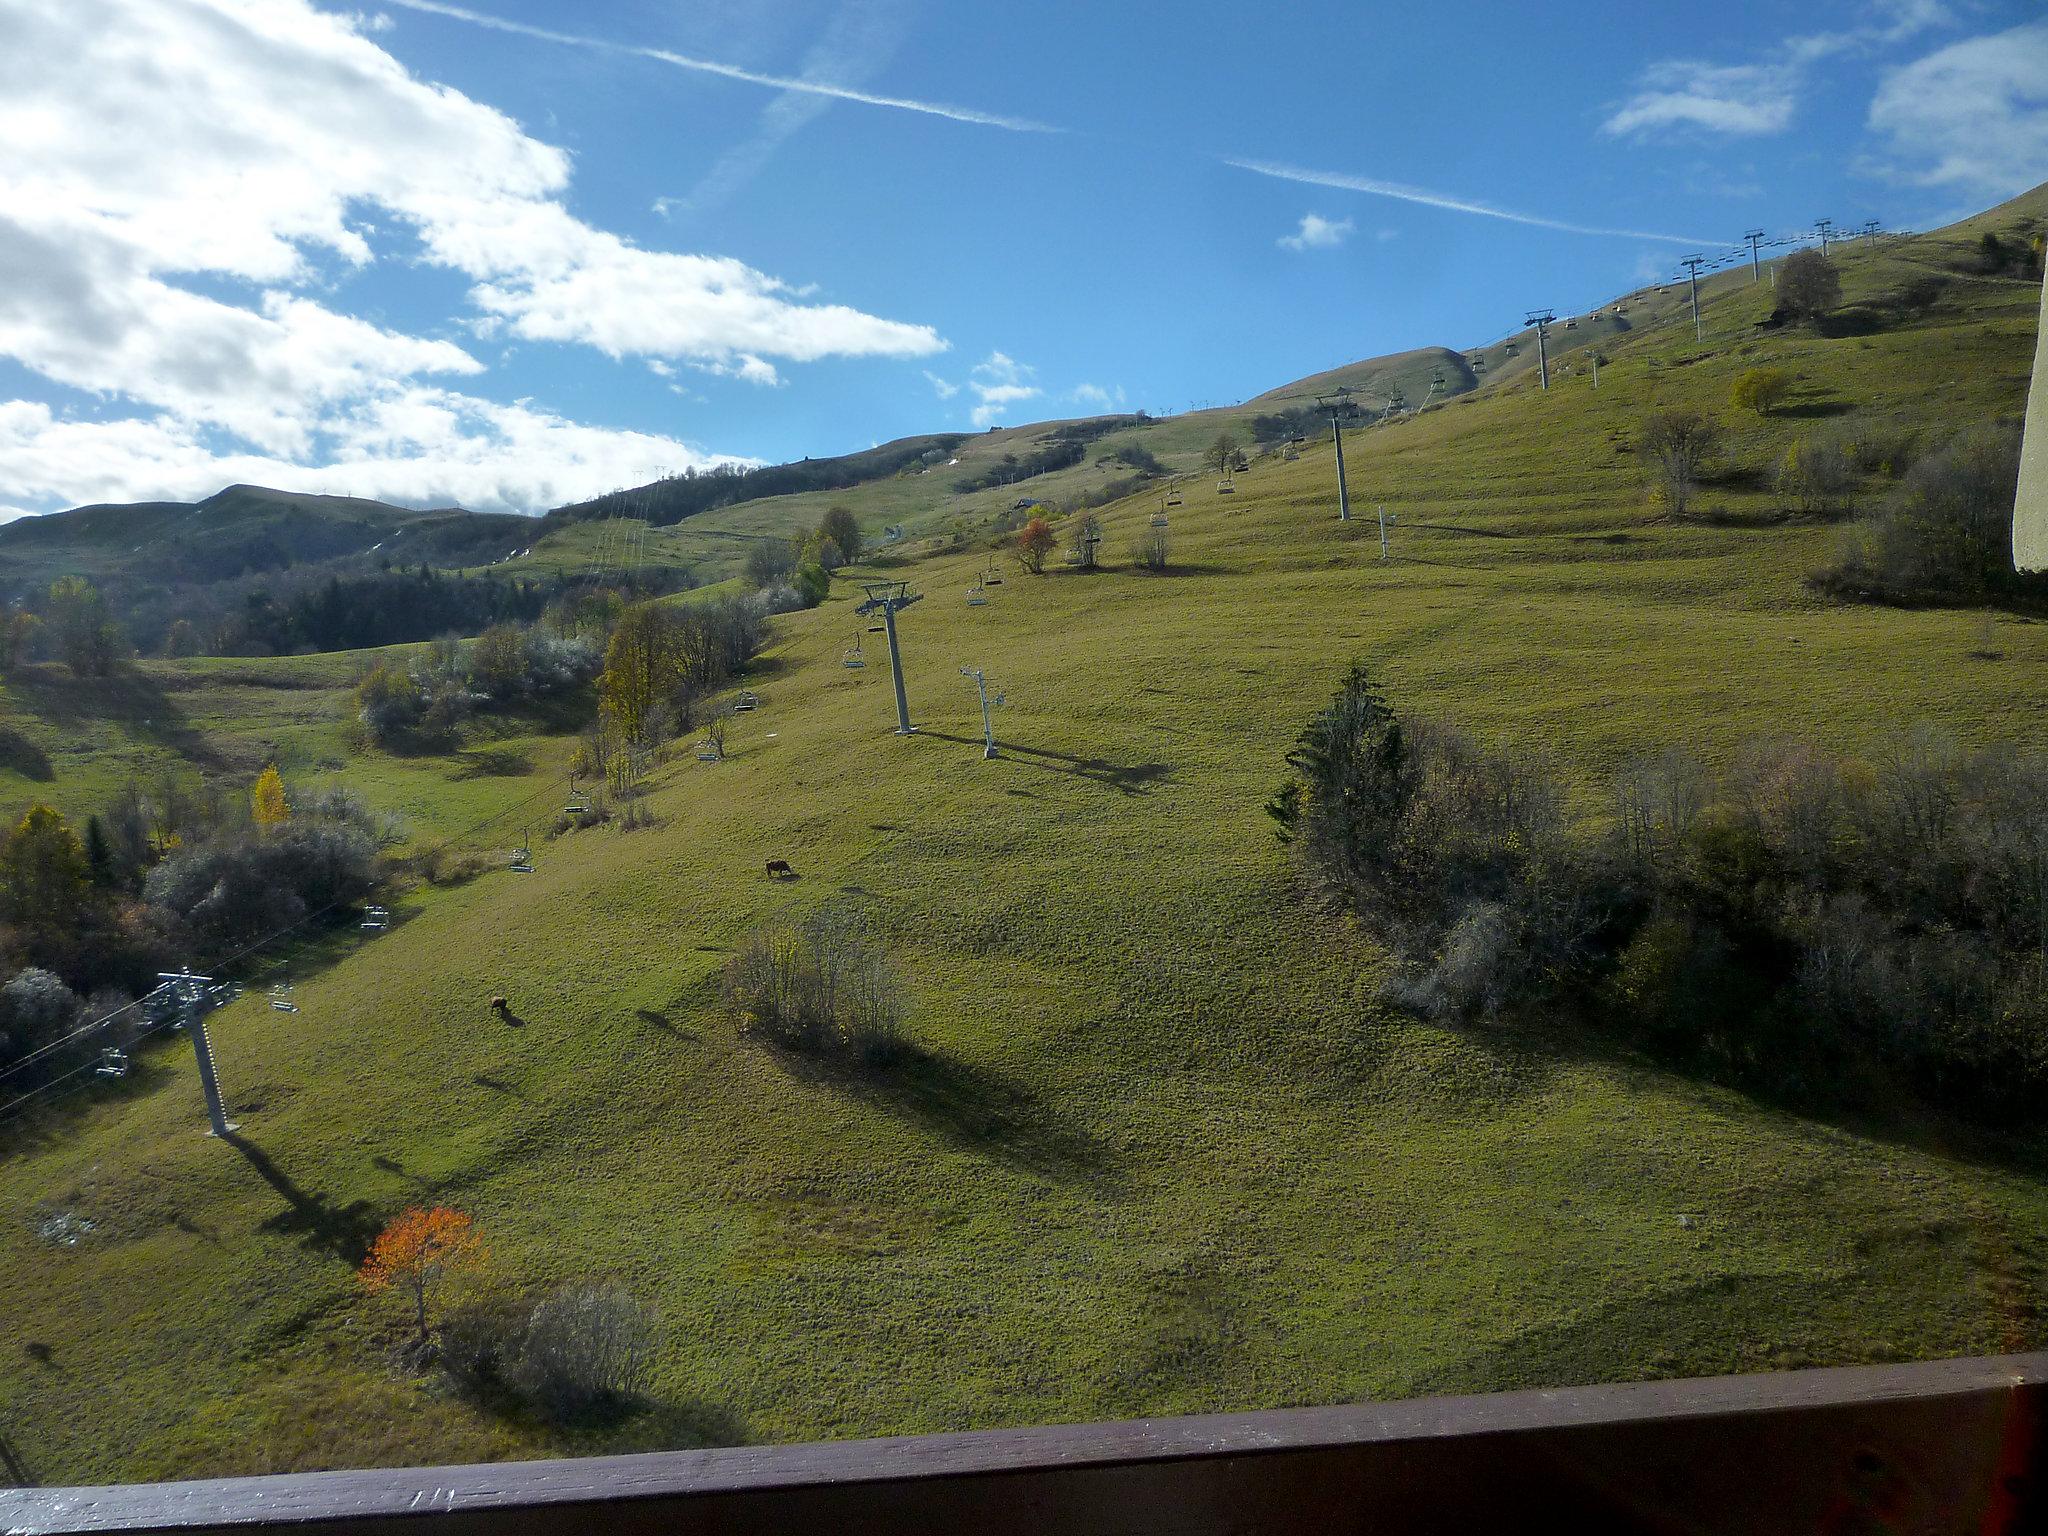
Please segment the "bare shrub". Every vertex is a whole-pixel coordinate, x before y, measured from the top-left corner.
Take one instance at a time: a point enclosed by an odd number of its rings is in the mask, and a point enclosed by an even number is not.
[[[631,1403],[645,1388],[658,1336],[657,1317],[620,1286],[609,1284],[583,1284],[564,1287],[533,1308],[510,1375],[514,1384],[554,1418],[570,1419]]]
[[[889,1059],[904,1050],[902,994],[883,950],[849,916],[834,912],[817,913],[800,925],[771,927],[751,935],[726,964],[722,991],[727,1012],[741,1032],[756,1034],[791,1049],[823,1054],[846,1053],[871,1062]]]
[[[477,1289],[456,1299],[444,1309],[438,1335],[437,1363],[456,1384],[475,1394],[505,1385],[518,1359],[532,1309],[518,1297],[503,1290]]]
[[[1132,556],[1133,562],[1141,568],[1156,573],[1164,572],[1168,568],[1170,557],[1170,545],[1167,529],[1147,527],[1134,541]]]
[[[1675,515],[1683,515],[1701,478],[1719,450],[1723,435],[1718,421],[1700,411],[1684,408],[1669,408],[1655,412],[1644,421],[1637,435],[1637,446],[1654,475],[1669,510]]]
[[[1838,515],[1853,510],[1856,472],[1849,446],[1837,435],[1821,433],[1809,436],[1788,450],[1778,470],[1777,483],[1779,494],[1805,514]]]

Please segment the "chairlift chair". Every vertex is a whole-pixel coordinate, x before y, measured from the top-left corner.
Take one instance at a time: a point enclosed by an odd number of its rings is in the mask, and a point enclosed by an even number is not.
[[[366,908],[360,926],[363,931],[372,932],[382,932],[387,927],[389,915],[388,909],[380,905],[374,905]]]
[[[525,873],[531,873],[535,872],[534,866],[528,857],[513,860],[509,867],[512,872]]]
[[[1175,480],[1169,486],[1164,503],[1167,508],[1177,507],[1184,504],[1183,496],[1179,488],[1179,481]]]
[[[130,1070],[129,1058],[125,1052],[113,1047],[107,1047],[102,1049],[100,1062],[95,1069],[96,1075],[108,1078],[124,1078]]]
[[[849,669],[855,669],[864,668],[866,664],[862,644],[857,633],[855,645],[843,654],[842,665]]]
[[[1154,528],[1164,528],[1168,526],[1169,520],[1165,512],[1153,514],[1150,520],[1150,526]]]
[[[757,695],[749,690],[743,690],[739,695],[734,706],[735,713],[751,712],[759,707],[759,700]]]
[[[968,589],[966,600],[968,606],[985,606],[988,598],[979,582]]]
[[[270,988],[269,1001],[271,1009],[281,1012],[296,1013],[300,1010],[291,997],[292,987],[290,983],[277,983]]]
[[[1233,495],[1235,489],[1233,480],[1230,476],[1226,476],[1217,483],[1217,495]]]
[[[721,760],[721,755],[716,747],[708,741],[700,742],[696,757],[701,762],[716,762]]]

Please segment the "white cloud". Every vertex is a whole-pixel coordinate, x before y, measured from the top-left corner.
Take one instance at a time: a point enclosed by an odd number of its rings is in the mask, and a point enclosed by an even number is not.
[[[1605,121],[1602,131],[1615,136],[1693,127],[1726,135],[1764,135],[1782,132],[1791,122],[1797,103],[1798,71],[1788,64],[1719,67],[1691,61],[1666,61],[1645,71],[1641,90]]]
[[[1348,217],[1333,221],[1313,212],[1303,214],[1296,232],[1280,237],[1276,243],[1281,247],[1296,252],[1337,247],[1355,230],[1354,221]]]
[[[961,386],[928,370],[923,370],[923,376],[932,386],[939,400],[950,399],[959,393]]]
[[[1000,419],[1011,405],[1043,395],[1042,388],[1028,382],[1036,370],[997,350],[971,369],[967,386],[979,402],[970,410],[970,419],[976,427],[987,427]]]
[[[1282,163],[1226,157],[1225,164],[1263,176],[1305,184],[1348,190],[1390,199],[1581,235],[1646,239],[1693,246],[1704,243],[1700,238],[1576,224],[1517,212],[1473,200],[1409,185],[1343,173],[1315,170]]]
[[[845,305],[803,302],[807,291],[725,256],[644,250],[567,212],[570,158],[487,105],[413,77],[369,37],[377,22],[318,11],[302,0],[0,0],[0,310],[0,352],[53,381],[128,403],[147,423],[169,424],[180,455],[224,432],[223,452],[299,463],[343,448],[350,414],[420,388],[423,377],[481,374],[484,365],[454,340],[405,334],[337,310],[321,298],[329,272],[374,266],[397,238],[417,237],[415,256],[468,279],[470,310],[450,317],[450,329],[596,347],[609,354],[679,362],[753,383],[778,382],[775,364],[839,356],[928,357],[947,345],[930,327],[876,317]],[[479,399],[456,416],[502,448],[503,432]],[[569,423],[537,413],[553,426],[521,437],[526,446],[570,444]],[[580,438],[565,466],[592,468],[602,459]],[[20,487],[0,479],[0,502],[24,501]],[[187,274],[207,278],[204,293],[179,282]],[[79,499],[46,484],[45,499]],[[670,450],[670,465],[703,460]]]
[[[665,469],[743,460],[708,455],[668,437],[579,425],[524,403],[505,405],[437,389],[414,388],[357,407],[329,422],[327,462],[317,464],[256,452],[222,450],[202,428],[167,415],[106,421],[68,420],[36,401],[0,402],[0,485],[15,502],[72,504],[143,499],[198,499],[236,481],[288,489],[365,496],[411,505],[462,505],[476,510],[528,512],[653,478]]]
[[[2048,176],[2048,21],[2035,21],[1999,34],[1960,41],[1885,75],[1869,109],[1869,128],[1889,139],[1888,173],[1919,185],[1954,187],[1977,198],[2003,198],[2030,188]]]
[[[1748,64],[1720,65],[1694,60],[1665,60],[1645,69],[1636,92],[1603,122],[1602,131],[1611,136],[1650,137],[1691,132],[1733,137],[1774,135],[1785,131],[1796,117],[1813,66],[1838,55],[1866,53],[1901,42],[1953,19],[1943,0],[1875,0],[1873,21],[1848,30],[1789,37],[1766,58]]]
[[[1076,386],[1070,393],[1070,398],[1076,403],[1094,405],[1105,411],[1122,408],[1126,402],[1126,393],[1121,385],[1109,389],[1087,381]]]

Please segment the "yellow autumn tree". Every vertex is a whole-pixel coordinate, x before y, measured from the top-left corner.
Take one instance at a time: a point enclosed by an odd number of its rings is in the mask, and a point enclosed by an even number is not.
[[[289,820],[290,812],[283,781],[276,767],[274,763],[266,768],[254,783],[251,793],[252,819],[259,828],[280,825]]]

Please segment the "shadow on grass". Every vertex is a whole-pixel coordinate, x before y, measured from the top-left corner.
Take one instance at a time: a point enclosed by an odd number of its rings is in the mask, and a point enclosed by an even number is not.
[[[828,1060],[783,1050],[775,1052],[795,1076],[836,1089],[921,1128],[952,1145],[1055,1183],[1089,1187],[1112,1194],[1123,1182],[1112,1153],[1093,1135],[1068,1125],[1027,1090],[981,1068],[919,1045],[910,1045],[890,1061],[873,1064]]]
[[[1105,759],[1079,756],[1050,749],[1035,748],[997,739],[998,759],[1070,774],[1115,788],[1126,794],[1147,794],[1153,785],[1168,780],[1174,771],[1172,765],[1163,763],[1115,764]],[[968,738],[935,731],[919,730],[920,736],[981,748],[985,745],[981,738]]]
[[[34,1480],[27,1466],[4,1435],[0,1433],[0,1472],[4,1472],[10,1485],[16,1487],[34,1487]]]
[[[1847,414],[1855,408],[1854,403],[1835,397],[1818,397],[1775,406],[1770,414],[1775,418],[1798,419],[1823,419]]]
[[[529,754],[510,748],[488,747],[473,747],[460,751],[455,758],[450,776],[454,780],[469,780],[481,778],[519,776],[528,773],[533,765]]]
[[[701,1037],[694,1031],[685,1029],[677,1025],[663,1012],[642,1007],[635,1010],[636,1017],[672,1038],[687,1041],[696,1041]]]
[[[132,667],[121,667],[107,677],[76,677],[60,666],[24,667],[11,676],[8,683],[29,712],[51,725],[68,731],[113,720],[155,745],[167,747],[197,767],[222,770],[233,765],[187,720],[158,679]]]
[[[0,724],[0,770],[11,771],[34,782],[50,782],[54,777],[54,770],[46,754],[32,741],[17,730]]]
[[[261,1231],[299,1236],[303,1246],[341,1260],[353,1268],[360,1265],[379,1226],[368,1202],[359,1200],[342,1207],[299,1187],[264,1151],[240,1133],[231,1132],[224,1138],[286,1202],[288,1209],[261,1222]]]

